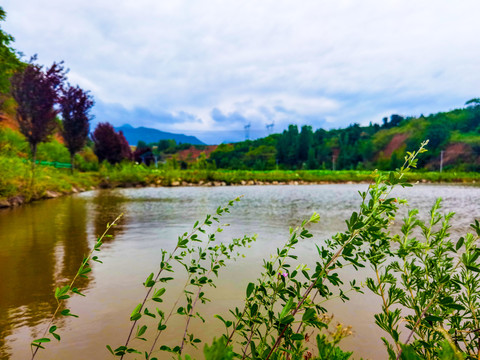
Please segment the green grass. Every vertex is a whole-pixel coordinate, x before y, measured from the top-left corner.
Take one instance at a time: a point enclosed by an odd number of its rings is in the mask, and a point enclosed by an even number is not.
[[[265,171],[243,170],[218,170],[196,169],[183,170],[175,169],[157,169],[129,163],[125,163],[114,166],[103,166],[100,171],[101,181],[111,187],[142,185],[158,185],[167,186],[180,184],[184,182],[194,184],[201,184],[217,182],[223,182],[228,185],[235,185],[247,182],[260,183],[290,183],[294,182],[325,183],[368,182],[372,180],[372,171],[355,171],[307,170],[295,171],[279,170]],[[467,183],[480,182],[480,173],[452,172],[419,172],[408,173],[407,178],[412,182],[423,181],[437,183],[445,182],[450,183]]]
[[[36,166],[35,173],[35,180],[32,187],[31,180],[31,166],[29,162],[25,162],[23,158],[0,155],[0,174],[3,174],[0,178],[0,199],[7,199],[14,196],[21,195],[28,201],[41,198],[45,196],[47,190],[54,191],[60,193],[70,193],[74,187],[78,189],[86,189],[99,183],[97,177],[94,173],[76,173],[72,176],[68,169],[57,169],[47,166]]]
[[[480,145],[480,134],[477,132],[461,133],[458,131],[454,131],[453,133],[452,131],[451,142],[453,143],[458,142],[456,143],[461,142],[465,143],[469,145]]]

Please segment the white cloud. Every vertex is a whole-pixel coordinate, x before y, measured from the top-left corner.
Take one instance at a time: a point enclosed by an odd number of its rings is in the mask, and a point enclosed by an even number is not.
[[[70,80],[90,89],[100,103],[120,104],[125,110],[147,109],[152,113],[173,115],[170,123],[158,123],[158,128],[198,134],[212,130],[242,132],[243,126],[238,120],[220,125],[210,117],[214,108],[225,114],[238,113],[259,127],[274,119],[278,131],[290,122],[339,127],[354,122],[381,121],[377,116],[392,109],[405,114],[425,113],[449,109],[478,95],[480,46],[478,37],[480,2],[473,0],[454,2],[447,0],[364,0],[315,1],[269,0],[234,0],[162,1],[147,0],[127,1],[99,0],[95,2],[50,0],[46,3],[33,0],[4,0],[2,5],[8,14],[4,29],[16,37],[15,46],[29,56],[38,52],[40,62],[47,64],[63,59],[71,70]],[[193,115],[193,121],[177,121],[181,112]]]

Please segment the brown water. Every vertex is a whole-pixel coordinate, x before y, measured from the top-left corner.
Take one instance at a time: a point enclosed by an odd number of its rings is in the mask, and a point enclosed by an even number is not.
[[[66,318],[59,324],[62,341],[47,344],[47,350],[41,350],[37,359],[103,359],[109,357],[104,345],[120,346],[128,333],[129,315],[144,293],[142,283],[147,275],[158,268],[161,249],[173,250],[178,235],[190,229],[194,222],[238,195],[246,196],[227,219],[231,226],[221,234],[220,239],[227,240],[234,236],[257,233],[258,241],[246,252],[247,256],[222,270],[216,289],[209,289],[206,295],[214,301],[199,308],[207,321],[205,325],[194,321],[192,330],[204,340],[208,341],[222,329],[214,314],[226,314],[229,308],[241,305],[247,283],[254,280],[261,268],[261,259],[268,256],[288,238],[288,226],[296,226],[315,211],[321,214],[321,221],[313,227],[314,238],[298,245],[299,262],[315,265],[315,244],[345,228],[344,221],[360,203],[357,191],[366,189],[366,185],[308,185],[300,186],[148,188],[93,191],[68,197],[34,203],[15,209],[0,211],[0,359],[25,359],[30,357],[29,343],[32,339],[40,336],[56,305],[53,296],[54,287],[74,276],[84,254],[88,253],[97,235],[103,232],[107,222],[112,221],[120,212],[125,214],[119,226],[115,228],[115,238],[105,243],[100,254],[103,264],[95,264],[88,280],[79,281],[79,287],[87,296],[68,299],[68,306],[79,318]],[[379,308],[379,301],[367,291],[365,295],[354,294],[350,303],[333,302],[325,305],[338,321],[353,325],[355,334],[344,341],[344,347],[355,351],[355,358],[384,359],[386,354],[379,338],[384,334],[373,324],[373,315]],[[480,188],[476,187],[422,185],[406,190],[401,189],[395,194],[408,198],[411,206],[419,207],[425,215],[436,197],[443,197],[445,210],[457,212],[452,233],[456,235],[468,227],[472,220],[480,217]],[[165,334],[167,343],[176,345],[184,321],[182,317],[176,331]],[[184,285],[178,282],[171,285],[179,289]],[[170,358],[165,352],[158,358]],[[354,277],[355,273],[348,273],[346,277]],[[199,354],[189,348],[188,353]]]

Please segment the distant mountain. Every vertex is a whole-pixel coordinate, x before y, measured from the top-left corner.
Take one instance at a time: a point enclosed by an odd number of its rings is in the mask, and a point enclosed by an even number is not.
[[[142,140],[148,144],[149,143],[157,142],[161,140],[167,140],[171,139],[175,140],[177,144],[183,143],[187,143],[195,145],[206,145],[197,138],[193,136],[189,136],[182,134],[178,134],[166,132],[161,131],[153,128],[141,127],[135,128],[128,124],[126,124],[119,127],[114,128],[118,131],[122,131],[125,137],[130,145],[137,145],[138,141]]]

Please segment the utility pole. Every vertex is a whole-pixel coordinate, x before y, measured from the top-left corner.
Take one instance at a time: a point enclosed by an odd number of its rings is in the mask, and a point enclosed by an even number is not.
[[[440,156],[440,173],[442,173],[443,167],[443,158],[444,152],[442,149]]]
[[[249,140],[249,135],[251,124],[252,123],[249,123],[244,126],[245,132],[245,140]]]
[[[266,125],[267,131],[270,136],[273,133],[274,121],[271,123]]]

